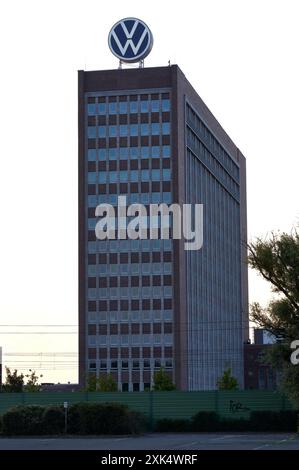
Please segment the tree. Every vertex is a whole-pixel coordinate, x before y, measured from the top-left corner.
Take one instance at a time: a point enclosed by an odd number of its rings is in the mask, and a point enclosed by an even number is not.
[[[238,383],[236,378],[232,376],[231,369],[232,368],[228,368],[224,370],[223,376],[218,379],[217,384],[219,390],[238,390]]]
[[[293,340],[299,340],[299,236],[298,229],[294,228],[290,233],[273,233],[266,239],[259,238],[248,245],[249,254],[248,258],[249,264],[253,269],[257,270],[260,275],[271,284],[272,292],[276,295],[264,309],[260,304],[254,303],[251,307],[251,320],[278,338],[278,342],[270,348],[266,358],[281,373],[281,387],[295,404],[299,405],[299,366],[293,365],[290,360],[291,351],[290,346]]]
[[[4,385],[2,387],[3,392],[5,392],[18,393],[23,391],[24,381],[24,376],[22,373],[18,375],[18,372],[15,368],[14,372],[11,372],[10,368],[6,367],[5,366],[6,372],[6,381]]]
[[[43,375],[38,376],[34,370],[33,372],[30,368],[29,371],[31,373],[24,376],[28,379],[26,384],[24,387],[24,391],[29,392],[39,392],[41,389],[41,385],[39,384],[38,383],[39,378],[43,377]]]
[[[97,378],[95,374],[89,374],[87,378],[85,390],[87,392],[93,392],[97,390]]]
[[[171,379],[169,375],[165,372],[164,368],[160,368],[159,370],[155,372],[154,377],[154,385],[153,387],[154,391],[171,391],[176,389],[175,385],[173,384]]]
[[[117,388],[117,384],[111,373],[107,374],[102,374],[97,378],[95,374],[91,374],[88,376],[87,383],[85,390],[85,391],[90,392],[98,391],[103,392],[114,392],[118,390]]]
[[[111,373],[109,374],[101,374],[98,379],[98,390],[101,392],[115,392],[118,390],[117,385],[117,384]]]

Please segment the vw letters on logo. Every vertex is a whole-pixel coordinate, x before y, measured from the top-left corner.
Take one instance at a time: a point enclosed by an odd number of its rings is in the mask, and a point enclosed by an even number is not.
[[[109,34],[108,41],[111,52],[122,61],[130,63],[141,61],[150,53],[153,43],[153,37],[151,32],[147,25],[142,21],[136,18],[125,18],[116,23],[112,28]]]

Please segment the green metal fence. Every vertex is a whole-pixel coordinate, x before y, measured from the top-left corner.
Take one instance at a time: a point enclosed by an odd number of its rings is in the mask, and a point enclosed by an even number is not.
[[[285,396],[277,391],[243,391],[214,391],[182,392],[178,391],[166,392],[108,392],[104,393],[96,392],[50,392],[28,393],[0,393],[0,414],[17,405],[27,405],[34,404],[39,405],[62,404],[66,401],[70,404],[82,401],[95,402],[116,402],[125,404],[134,410],[142,412],[153,422],[165,418],[182,419],[191,417],[199,411],[215,411],[222,416],[236,419],[248,417],[251,411],[258,410],[267,410],[276,411],[292,409],[292,406]]]

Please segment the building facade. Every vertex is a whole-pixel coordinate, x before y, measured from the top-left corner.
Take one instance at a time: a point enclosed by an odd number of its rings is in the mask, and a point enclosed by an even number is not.
[[[243,387],[243,344],[248,338],[248,299],[246,253],[246,178],[245,159],[183,75],[178,66],[163,67],[85,72],[79,70],[79,369],[80,383],[84,384],[88,373],[103,374],[112,373],[121,391],[141,391],[151,387],[154,373],[162,367],[171,376],[178,390],[213,390],[225,367],[229,366]],[[101,203],[109,203],[116,207],[118,195],[126,195],[128,204],[139,202],[147,206],[151,203],[204,204],[203,247],[197,251],[185,251],[184,240],[98,240],[95,235],[95,207]]]
[[[280,379],[279,374],[267,360],[265,356],[268,350],[272,346],[268,343],[259,343],[255,344],[244,344],[244,385],[245,389],[253,389],[274,390],[278,388],[279,380]]]

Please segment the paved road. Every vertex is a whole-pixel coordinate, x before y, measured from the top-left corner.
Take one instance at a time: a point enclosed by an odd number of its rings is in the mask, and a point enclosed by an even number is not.
[[[114,450],[224,450],[299,450],[299,436],[294,434],[235,433],[183,434],[165,434],[154,433],[138,437],[125,437],[67,437],[63,438],[59,437],[39,438],[0,438],[0,450]]]

